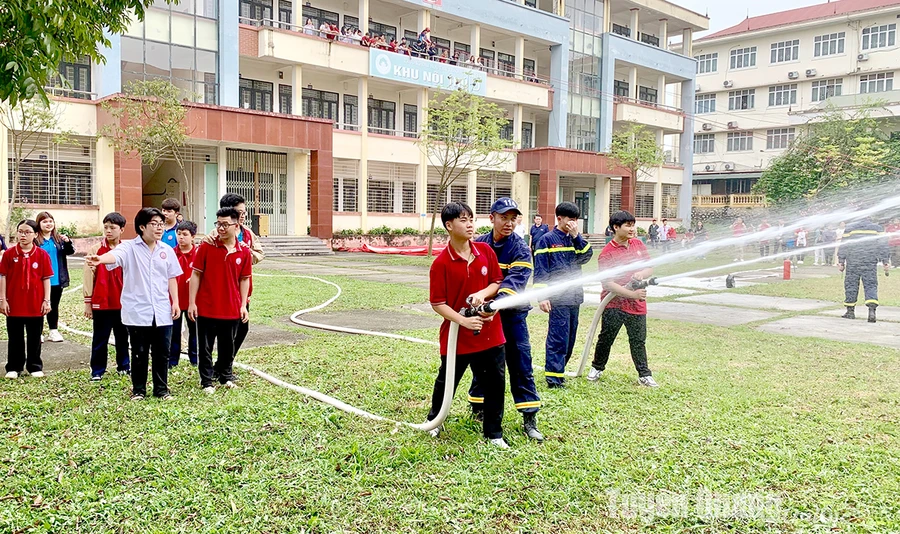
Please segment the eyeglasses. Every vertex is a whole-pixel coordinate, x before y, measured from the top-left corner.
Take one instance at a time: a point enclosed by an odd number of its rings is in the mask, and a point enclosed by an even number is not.
[[[35,233],[33,230],[29,229],[25,230],[17,230],[17,234],[23,236],[36,234]]]
[[[236,226],[237,224],[238,223],[218,222],[218,221],[214,223],[216,228],[226,229],[230,227],[231,226]]]
[[[163,222],[152,221],[147,224],[147,226],[157,228],[165,227]]]

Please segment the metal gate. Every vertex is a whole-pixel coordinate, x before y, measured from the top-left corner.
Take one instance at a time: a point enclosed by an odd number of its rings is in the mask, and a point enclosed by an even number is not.
[[[232,149],[227,149],[226,191],[242,195],[246,200],[248,222],[257,213],[269,215],[270,235],[287,235],[287,154],[268,152]]]

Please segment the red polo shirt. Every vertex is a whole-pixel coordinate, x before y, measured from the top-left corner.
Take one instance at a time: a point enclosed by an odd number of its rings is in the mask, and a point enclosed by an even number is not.
[[[503,278],[496,255],[489,244],[469,241],[474,258],[471,264],[457,254],[451,246],[447,246],[433,262],[430,271],[430,301],[432,305],[445,304],[458,311],[466,307],[466,300],[468,296],[484,289],[490,284],[502,282]],[[473,331],[460,326],[457,343],[457,354],[469,354],[483,351],[505,344],[505,338],[503,334],[499,313],[490,321],[485,323],[479,335],[475,336]],[[450,321],[445,319],[440,329],[440,354],[446,356],[450,325]]]
[[[92,294],[89,301],[93,310],[121,310],[121,298],[123,286],[123,272],[121,267],[117,267],[111,271],[105,268],[98,268],[94,270],[94,284]],[[100,256],[112,250],[105,238],[96,255]]]
[[[217,239],[214,245],[203,243],[198,247],[193,262],[193,270],[203,274],[196,299],[199,317],[228,320],[240,319],[241,302],[240,281],[251,276],[252,270],[250,248],[242,243],[236,241],[236,247],[232,253]]]
[[[648,252],[644,244],[640,239],[633,238],[628,241],[627,246],[618,243],[613,239],[602,250],[598,258],[598,265],[600,270],[621,266],[650,259]],[[628,299],[616,296],[608,303],[607,308],[615,308],[634,315],[647,315],[646,301],[642,300]],[[644,269],[642,267],[613,278],[612,281],[624,287],[631,281],[635,273]],[[608,295],[609,291],[604,290],[601,295],[604,299]]]
[[[181,251],[180,247],[176,246],[175,249],[176,257],[182,270],[182,275],[177,277],[178,289],[179,308],[184,312],[189,306],[189,287],[190,279],[193,273],[193,263],[197,253],[198,247],[194,245],[189,252],[185,253]]]
[[[51,278],[53,273],[50,257],[43,249],[35,245],[29,253],[23,253],[18,244],[3,253],[0,262],[0,274],[6,278],[6,297],[10,310],[9,317],[42,317],[42,304],[45,297],[43,284],[43,280]]]

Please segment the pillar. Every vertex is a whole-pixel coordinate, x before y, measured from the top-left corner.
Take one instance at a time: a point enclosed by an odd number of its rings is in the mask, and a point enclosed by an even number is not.
[[[603,4],[603,23],[602,21],[603,29],[603,33],[608,33],[612,31],[611,1],[604,1]]]
[[[359,28],[363,34],[367,33],[369,30],[368,26],[369,18],[369,4],[368,0],[359,0],[359,9],[358,13],[359,23]],[[294,0],[296,4],[299,0]]]
[[[115,166],[115,151],[109,139],[104,137],[97,137],[95,159],[96,164],[95,181],[95,200],[99,207],[99,213],[101,218],[116,209]],[[8,193],[5,193],[8,181],[4,179],[0,190],[0,205],[6,205]],[[9,176],[6,168],[7,158],[1,154],[2,162],[0,166],[0,176]],[[4,132],[0,133],[0,144],[6,149],[5,128],[0,128]]]
[[[657,179],[656,183],[654,187],[654,197],[653,218],[660,220],[662,219],[662,173],[657,173]]]
[[[311,234],[330,243],[333,236],[333,159],[331,150],[320,150],[312,151],[310,159],[310,181],[312,197],[310,211],[310,224]],[[328,128],[327,134],[331,134],[330,125],[321,128]]]
[[[631,33],[630,38],[634,40],[639,40],[639,27],[640,21],[638,8],[631,8],[631,24],[630,22],[631,29]]]
[[[604,204],[604,188],[609,179],[600,175],[594,178],[595,183],[594,187],[595,195],[593,202],[593,212],[590,217],[593,220],[594,232],[598,233],[604,230],[608,224],[609,216],[605,213],[608,209],[608,198]]]
[[[291,10],[292,18],[293,30],[303,32],[302,28],[305,23],[302,13],[302,0],[292,0],[292,6]]]
[[[287,213],[288,221],[288,234],[297,236],[308,235],[307,228],[310,224],[309,220],[308,201],[308,187],[310,155],[299,151],[288,152],[288,188],[287,195],[290,200],[290,206]]]
[[[540,172],[540,176],[538,196],[538,211],[542,214],[545,223],[552,227],[555,223],[555,210],[557,202],[558,181],[558,171],[555,169],[547,169]]]
[[[515,68],[514,68],[516,76],[524,78],[524,67],[525,41],[524,37],[518,36],[515,42]]]
[[[609,212],[609,207],[611,199],[611,178],[607,177],[600,178],[602,181],[598,190],[599,191],[601,210],[604,215],[600,220],[606,219],[608,225],[608,220],[611,215]]]
[[[665,74],[660,74],[658,77],[657,87],[658,93],[658,103],[661,105],[667,105],[666,96],[666,78]]]
[[[221,197],[223,195],[227,192],[227,147],[223,146],[217,147],[218,177],[218,188],[217,190]]]
[[[480,44],[480,25],[472,25],[470,37],[470,53],[476,57],[479,57],[481,45]]]
[[[683,29],[683,55],[689,57],[693,57],[693,30],[689,28]]]
[[[417,12],[417,20],[418,32],[420,33],[426,28],[430,28],[431,23],[430,18],[431,11],[424,9],[422,9]]]
[[[115,155],[114,171],[115,179],[115,209],[129,220],[143,207],[143,196],[142,165],[140,157],[133,157],[118,151]],[[126,238],[132,238],[136,236],[135,227],[127,224],[122,236]]]
[[[660,43],[660,48],[668,50],[668,19],[660,19],[659,35]]]
[[[628,211],[633,214],[635,210],[635,179],[630,176],[622,176],[621,199],[621,209]]]
[[[417,210],[419,214],[419,231],[424,232],[429,229],[431,207],[427,202],[427,192],[428,160],[427,155],[424,150],[418,150],[419,154],[416,179]],[[429,101],[428,89],[422,88],[417,91],[417,113],[418,117],[417,121],[420,131],[426,127],[428,120],[428,116],[427,109]]]
[[[555,147],[566,147],[566,134],[568,109],[568,73],[569,33],[565,33],[564,38],[564,43],[551,47],[551,64],[549,69],[553,87],[552,106],[549,117],[548,146]],[[602,63],[613,63],[611,61]]]
[[[513,145],[516,150],[522,148],[522,137],[523,107],[520,103],[513,106]]]
[[[633,66],[629,68],[629,99],[637,100],[639,92],[638,89],[638,76],[637,67]]]
[[[218,67],[219,98],[216,104],[231,107],[239,107],[239,101],[240,54],[239,47],[239,3],[232,0],[218,0],[218,42],[219,46]],[[116,63],[109,61],[109,65],[114,67]]]
[[[302,115],[302,67],[296,64],[291,67],[290,77],[291,75],[291,110],[293,115]]]
[[[477,188],[477,171],[473,170],[465,173],[466,185],[466,202],[472,209],[477,211],[476,204],[477,194],[476,196]]]
[[[511,197],[516,201],[523,216],[523,220],[527,226],[532,218],[533,214],[529,213],[530,199],[530,173],[518,171],[513,173],[511,181]]]
[[[361,137],[360,150],[359,173],[359,179],[357,191],[358,203],[358,209],[360,213],[360,227],[364,231],[368,231],[368,115],[368,78],[362,77],[358,79],[358,114]]]
[[[693,163],[694,125],[694,115],[686,112],[684,120],[684,129],[679,140],[679,162],[684,169],[679,201],[679,217],[685,227],[690,227],[692,191],[691,192]],[[687,80],[681,83],[681,106],[683,110],[690,110],[694,100],[694,93],[695,81]]]

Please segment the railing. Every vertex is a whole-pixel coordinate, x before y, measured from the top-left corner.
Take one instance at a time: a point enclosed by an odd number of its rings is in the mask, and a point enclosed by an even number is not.
[[[313,27],[302,26],[270,19],[254,19],[246,17],[239,17],[239,23],[256,27],[268,27],[287,30],[332,42],[336,42],[368,48],[374,48],[434,61],[485,72],[492,75],[516,79],[525,82],[551,86],[550,82],[548,77],[536,73],[531,69],[525,69],[520,73],[514,72],[514,66],[505,63],[498,67],[482,64],[483,58],[471,55],[461,56],[457,58],[435,54],[427,54],[418,52],[410,48],[406,51],[392,49],[388,43],[367,45],[362,44],[362,35],[354,33],[346,33],[342,30],[334,31],[321,30]]]
[[[684,110],[680,108],[666,105],[655,102],[651,102],[624,96],[614,95],[614,103],[624,103],[666,111],[675,113],[684,114]]]
[[[50,95],[86,100],[95,100],[97,97],[97,93],[70,89],[63,87],[58,87],[46,86],[45,89],[46,93]]]
[[[692,206],[697,207],[762,207],[766,206],[766,199],[765,195],[748,194],[734,194],[730,195],[696,195],[692,196]]]

